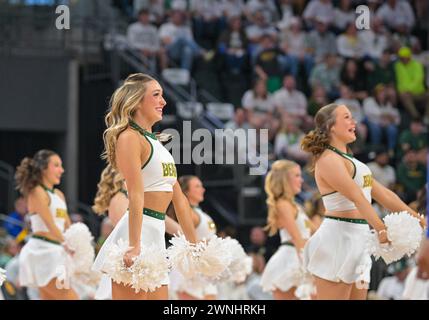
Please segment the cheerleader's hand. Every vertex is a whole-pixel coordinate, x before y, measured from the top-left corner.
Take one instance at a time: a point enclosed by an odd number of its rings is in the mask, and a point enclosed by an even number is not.
[[[75,252],[76,251],[72,249],[64,242],[62,245],[67,254],[70,254],[68,255],[73,256]]]
[[[420,224],[424,231],[427,227],[427,223],[426,218],[422,215],[420,215]]]
[[[378,239],[381,245],[382,244],[386,244],[386,245],[390,244],[390,242],[387,236],[387,230],[385,229],[381,229],[383,230],[378,231]]]
[[[140,255],[140,247],[129,247],[125,253],[124,256],[123,260],[126,267],[128,267],[128,268],[132,266],[136,257]]]

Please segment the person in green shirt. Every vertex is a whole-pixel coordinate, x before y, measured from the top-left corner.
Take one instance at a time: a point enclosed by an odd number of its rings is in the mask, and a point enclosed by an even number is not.
[[[418,162],[417,156],[417,152],[413,150],[409,150],[404,156],[403,160],[400,164],[397,169],[397,181],[403,190],[404,202],[409,203],[415,200],[418,191],[425,185],[426,181],[426,167],[422,164]]]
[[[418,105],[421,104],[425,111],[425,122],[429,122],[429,92],[426,90],[424,82],[424,66],[419,62],[411,58],[411,49],[407,47],[401,47],[398,53],[399,60],[394,65],[397,87],[400,99],[405,108],[414,119],[421,119],[422,115]]]
[[[409,129],[405,130],[400,134],[399,141],[399,156],[401,156],[409,150],[418,151],[428,147],[428,133],[424,131],[424,127],[421,120],[416,119],[411,121]]]

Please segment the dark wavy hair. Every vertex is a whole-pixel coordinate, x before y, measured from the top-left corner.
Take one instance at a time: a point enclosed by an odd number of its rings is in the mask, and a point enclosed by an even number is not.
[[[47,168],[49,163],[49,159],[53,156],[58,154],[50,150],[42,149],[37,152],[32,158],[26,156],[17,167],[15,175],[16,188],[25,196],[29,194],[36,186],[42,183],[42,175],[43,171]]]

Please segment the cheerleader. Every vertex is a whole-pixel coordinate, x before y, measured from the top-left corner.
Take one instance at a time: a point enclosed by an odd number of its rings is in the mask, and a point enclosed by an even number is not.
[[[357,125],[346,105],[329,104],[318,111],[315,117],[315,129],[309,132],[302,141],[302,149],[313,154],[315,180],[326,210],[325,218],[320,227],[305,245],[304,254],[304,262],[308,271],[314,275],[317,292],[317,299],[367,299],[367,289],[370,278],[371,259],[366,248],[369,231],[369,225],[373,227],[381,244],[388,244],[386,227],[374,210],[370,202],[373,198],[381,205],[392,212],[407,211],[420,220],[420,225],[425,226],[425,221],[414,211],[401,201],[399,197],[376,181],[372,176],[369,168],[350,154],[347,145],[356,140],[355,130]]]
[[[109,165],[102,171],[96,195],[92,209],[96,214],[101,215],[108,213],[108,218],[114,228],[126,212],[129,204],[128,195],[124,181],[118,172]],[[98,300],[104,300],[111,299],[111,283],[110,279],[107,275],[103,275],[99,284],[95,297]],[[165,216],[165,225],[166,233],[171,235],[178,234],[182,231],[180,225],[169,216]],[[153,299],[153,295],[150,291],[148,294],[148,299]]]
[[[187,175],[179,178],[180,185],[192,208],[192,212],[191,216],[195,229],[197,240],[209,239],[216,235],[216,227],[211,217],[200,208],[199,204],[204,201],[204,197],[205,189],[201,181],[198,177],[191,175]],[[191,280],[187,280],[176,271],[173,270],[171,275],[172,281],[172,285],[177,294],[178,299],[183,300],[194,300],[198,299],[207,300],[215,300],[218,292],[216,285],[199,277]]]
[[[125,180],[128,192],[129,208],[119,221],[99,251],[93,266],[94,270],[108,273],[109,255],[118,243],[124,242],[128,247],[123,257],[123,264],[128,268],[132,266],[136,258],[146,259],[149,266],[151,257],[139,256],[146,250],[156,247],[156,253],[163,256],[165,251],[165,211],[171,201],[177,213],[179,222],[187,239],[195,243],[195,233],[189,213],[190,207],[177,182],[177,175],[173,157],[163,146],[152,131],[152,126],[162,119],[162,111],[166,104],[160,84],[153,78],[144,74],[131,74],[125,81],[114,93],[110,102],[110,109],[105,119],[107,127],[103,135],[105,147],[104,157],[112,167],[117,170]],[[112,299],[148,299],[148,290],[137,290],[130,285],[121,281],[117,282],[112,280]],[[156,288],[151,294],[158,299],[168,299],[168,270],[166,269],[161,281],[156,284]],[[142,279],[133,279],[140,283],[153,278],[154,274]],[[109,273],[109,278],[116,277],[116,274]]]
[[[263,273],[261,280],[261,286],[265,292],[272,292],[273,296],[276,300],[289,300],[296,299],[295,294],[295,290],[302,282],[301,270],[302,266],[301,250],[303,249],[305,243],[310,236],[313,227],[311,222],[305,213],[302,207],[294,201],[295,196],[300,193],[303,181],[300,167],[297,163],[287,160],[278,160],[273,163],[271,171],[267,175],[265,183],[265,190],[267,194],[268,216],[266,229],[271,237],[279,230],[281,241],[281,245],[274,255],[269,260]]]
[[[59,299],[63,300],[78,299],[77,293],[73,289],[57,287],[57,281],[62,269],[67,265],[68,261],[67,255],[70,250],[62,244],[64,240],[63,233],[71,224],[67,210],[64,194],[53,186],[59,184],[64,171],[61,159],[55,152],[48,150],[40,150],[31,158],[25,157],[17,168],[15,176],[17,188],[27,198],[31,224],[33,234],[28,242],[24,246],[20,254],[19,265],[19,281],[22,286],[29,287],[38,287],[41,299]]]

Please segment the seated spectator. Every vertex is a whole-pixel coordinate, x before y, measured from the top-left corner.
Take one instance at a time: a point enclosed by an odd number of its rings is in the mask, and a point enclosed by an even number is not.
[[[306,47],[307,52],[314,57],[316,63],[321,62],[327,54],[337,54],[336,38],[334,34],[328,30],[329,23],[325,19],[321,17],[317,17],[316,22],[316,29],[309,32],[306,40]]]
[[[305,134],[300,128],[299,125],[300,121],[290,117],[285,113],[282,118],[282,123],[281,128],[277,134],[275,140],[274,148],[276,157],[278,159],[287,159],[292,160],[300,164],[300,165],[304,165],[309,159],[310,155],[306,152],[301,149],[301,142]]]
[[[309,116],[314,117],[319,109],[324,106],[328,104],[328,98],[325,90],[322,86],[318,85],[312,89],[312,93],[310,97],[308,102],[307,113]]]
[[[313,123],[313,119],[307,113],[307,100],[304,94],[300,91],[296,89],[296,85],[295,78],[290,75],[286,75],[283,80],[283,87],[275,92],[273,95],[273,102],[276,109],[279,114],[283,114],[285,113],[291,118],[301,122],[304,128],[310,127]]]
[[[341,0],[339,6],[340,7],[335,8],[334,11],[334,16],[333,25],[338,33],[340,33],[344,32],[349,24],[355,22],[355,17],[356,15],[354,9],[353,9],[351,4],[351,0]]]
[[[262,79],[257,79],[254,83],[253,88],[245,92],[242,98],[242,106],[249,112],[248,117],[250,118],[257,114],[266,115],[274,111],[274,106],[271,94],[267,90],[266,81]]]
[[[390,52],[389,50],[384,50],[379,60],[374,64],[376,65],[371,64],[371,68],[366,70],[368,70],[367,76],[367,80],[368,88],[375,88],[379,83],[385,85],[387,97],[393,106],[397,106],[397,99],[396,90],[394,65],[393,65]]]
[[[302,31],[301,20],[297,17],[293,17],[289,19],[289,24],[279,26],[281,31],[280,36],[280,46],[283,51],[284,52],[298,59],[299,62],[304,65],[306,73],[309,77],[314,64],[314,60],[312,56],[306,52],[306,33]]]
[[[341,70],[340,77],[341,82],[349,87],[354,94],[356,98],[362,101],[364,99],[369,95],[366,89],[366,78],[363,70],[358,63],[358,61],[352,58],[345,61]]]
[[[427,148],[429,144],[429,140],[428,133],[422,123],[420,119],[416,119],[411,121],[409,129],[405,129],[399,136],[399,156],[401,156],[409,150],[412,150],[418,152]]]
[[[424,114],[424,122],[429,125],[429,92],[426,91],[424,80],[424,69],[422,64],[411,57],[411,50],[407,47],[403,47],[398,51],[399,60],[394,65],[398,91],[400,99],[405,108],[412,117],[416,119],[422,119]]]
[[[209,60],[213,58],[213,52],[207,51],[199,46],[194,40],[192,33],[191,28],[185,24],[185,16],[183,12],[175,9],[171,14],[171,22],[164,23],[160,28],[159,33],[161,41],[167,53],[168,57],[174,61],[178,61],[181,68],[185,69],[191,72],[194,59],[198,57],[204,57],[205,60]]]
[[[5,240],[5,244],[3,248],[1,248],[0,255],[0,268],[4,269],[10,260],[20,252],[21,247],[15,239],[11,237],[7,237]]]
[[[159,26],[163,23],[164,17],[166,12],[165,11],[164,0],[134,0],[134,15],[138,16],[138,12],[142,9],[145,9],[149,11],[150,16],[150,20],[154,25]]]
[[[416,199],[416,195],[419,190],[425,185],[426,181],[426,166],[418,162],[417,152],[413,150],[408,150],[405,154],[401,162],[397,168],[397,180],[398,184],[402,187],[402,191],[404,196],[404,202],[410,203]]]
[[[419,40],[417,40],[412,47],[412,55],[414,59],[422,64],[424,68],[424,72],[426,76],[425,83],[426,88],[428,88],[429,86],[429,50],[427,50],[423,51]]]
[[[244,11],[245,5],[243,0],[221,0],[220,4],[220,8],[224,19],[228,20],[232,18],[233,17],[240,17],[243,15]]]
[[[320,226],[323,221],[325,214],[326,209],[325,208],[323,203],[322,198],[318,192],[315,192],[310,199],[305,202],[305,210],[316,229],[317,230]]]
[[[246,34],[251,46],[251,50],[252,58],[254,58],[257,45],[260,41],[263,35],[268,34],[272,36],[276,40],[278,33],[274,26],[268,23],[265,15],[259,11],[255,11],[248,20],[249,23],[245,30]]]
[[[272,300],[273,298],[272,293],[264,292],[260,283],[262,274],[265,268],[266,260],[262,254],[256,253],[251,253],[253,261],[252,268],[252,273],[247,277],[246,284],[246,288],[247,294],[250,300]]]
[[[253,226],[250,231],[250,238],[249,236],[250,243],[245,251],[249,253],[249,254],[253,253],[262,255],[265,259],[266,262],[272,255],[277,248],[267,243],[267,235],[263,228],[259,226]],[[270,237],[271,240],[275,237]]]
[[[381,57],[384,51],[388,48],[389,44],[389,39],[390,35],[384,27],[382,20],[380,18],[374,17],[371,21],[371,26],[369,30],[363,30],[359,31],[359,37],[364,45],[364,55],[370,58],[374,61],[378,61]]]
[[[129,26],[127,32],[127,39],[130,46],[135,49],[140,51],[143,57],[143,61],[144,63],[148,62],[148,66],[152,73],[157,71],[157,58],[160,63],[161,69],[167,68],[167,59],[164,50],[161,49],[159,36],[157,28],[150,23],[150,17],[148,9],[141,9],[138,14],[138,21]]]
[[[334,8],[332,4],[332,0],[311,0],[307,5],[303,13],[303,16],[307,25],[310,26],[314,26],[317,22],[318,19],[323,19],[326,23],[330,24],[334,21],[335,15]]]
[[[348,24],[346,31],[339,35],[336,40],[337,49],[340,56],[344,58],[349,58],[360,59],[364,56],[365,52],[365,42],[358,33],[355,25],[354,21]]]
[[[278,5],[280,9],[281,17],[280,21],[278,22],[278,26],[281,30],[281,25],[288,26],[293,18],[294,18],[294,6],[296,9],[296,1],[294,0],[278,0]]]
[[[403,23],[402,23],[397,27],[396,31],[393,35],[392,34],[390,47],[393,52],[398,52],[398,49],[399,51],[401,47],[410,47],[414,46],[417,42],[418,38],[411,33],[411,29],[407,26],[405,22]]]
[[[265,17],[266,21],[270,24],[271,24],[279,20],[279,18],[276,5],[274,0],[248,0],[245,5],[245,12],[248,19],[249,20],[255,13],[256,12],[261,12]]]
[[[248,121],[248,114],[247,109],[240,108],[236,108],[234,116],[234,119],[226,123],[224,127],[226,129],[230,129],[234,130],[239,129],[244,129],[246,130],[251,128],[251,126]]]
[[[203,42],[210,41],[209,48],[213,48],[220,34],[223,30],[225,26],[224,20],[221,19],[222,15],[220,3],[218,1],[204,0],[190,0],[189,3],[189,10],[191,14],[192,18],[192,24],[195,38],[198,43],[202,44]]]
[[[114,226],[111,220],[107,217],[106,217],[104,218],[103,219],[100,228],[100,234],[96,242],[96,252],[100,251],[99,250],[102,246],[105,241],[113,230],[114,228]]]
[[[375,152],[375,159],[367,164],[371,171],[374,178],[381,184],[387,188],[394,190],[396,182],[396,175],[395,171],[393,167],[389,165],[390,159],[388,151],[383,147],[378,147]]]
[[[324,62],[317,64],[313,69],[310,75],[309,83],[312,88],[319,86],[323,88],[327,94],[330,100],[337,98],[339,94],[340,76],[340,69],[337,62],[337,58],[335,54],[326,54]]]
[[[15,238],[20,234],[23,229],[25,217],[28,212],[26,199],[21,196],[15,200],[14,205],[14,211],[8,214],[7,221],[5,221],[3,226],[6,230],[9,235]]]
[[[412,8],[408,2],[409,1],[393,0],[388,0],[380,6],[376,13],[377,17],[381,18],[388,28],[392,29],[392,30],[396,29],[399,24],[404,23],[411,29],[415,23],[415,17]]]
[[[404,258],[389,265],[387,270],[392,276],[384,278],[381,282],[378,288],[377,292],[377,296],[382,299],[391,300],[402,300],[403,293],[405,288],[405,281],[411,269],[408,262],[406,258]]]
[[[398,134],[398,126],[400,123],[400,115],[398,109],[392,106],[392,105],[387,99],[387,95],[386,88],[381,83],[374,88],[374,97],[367,97],[363,103],[363,107],[365,118],[365,122],[369,129],[370,141],[372,144],[379,145],[382,143],[383,132],[387,139],[388,154],[393,157],[396,146]]]

